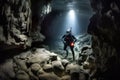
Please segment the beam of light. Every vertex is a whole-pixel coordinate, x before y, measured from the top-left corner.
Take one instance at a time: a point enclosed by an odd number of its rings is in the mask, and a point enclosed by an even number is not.
[[[68,14],[70,18],[71,19],[75,19],[75,11],[74,10],[70,10]]]
[[[70,26],[75,26],[74,23],[75,25],[76,18],[76,14],[74,10],[72,8],[69,12],[68,10],[67,19],[67,24],[72,25]]]
[[[65,25],[64,23],[66,31],[67,29],[72,28],[72,30],[71,30],[73,34],[77,34],[78,28],[79,27],[77,19],[77,15],[75,11],[75,10],[72,9],[68,11],[66,15]]]

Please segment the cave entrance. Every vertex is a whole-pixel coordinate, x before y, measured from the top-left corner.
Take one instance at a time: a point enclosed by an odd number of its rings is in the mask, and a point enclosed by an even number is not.
[[[89,0],[52,0],[51,7],[52,5],[52,11],[45,17],[43,22],[42,23],[42,34],[46,36],[46,38],[44,42],[45,44],[49,46],[50,50],[55,51],[59,50],[63,50],[63,44],[61,40],[61,37],[65,34],[67,29],[71,27],[72,29],[72,34],[78,39],[82,38],[79,43],[79,45],[83,45],[84,43],[87,44],[89,43],[89,36],[87,34],[87,27],[89,23],[89,18],[90,18],[92,14],[92,10],[91,9]],[[77,51],[77,48],[76,49]]]

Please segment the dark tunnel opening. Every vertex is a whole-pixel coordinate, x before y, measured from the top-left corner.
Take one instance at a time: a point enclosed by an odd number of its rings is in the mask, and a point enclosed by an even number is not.
[[[42,30],[41,28],[41,33],[46,36],[46,39],[44,41],[45,44],[49,46],[50,46],[51,49],[54,49],[55,48],[57,43],[56,43],[57,41],[60,42],[62,37],[66,32],[67,29],[72,28],[72,34],[78,37],[80,35],[88,34],[87,33],[87,27],[89,23],[89,18],[91,17],[92,13],[92,8],[91,10],[89,1],[69,1],[71,2],[59,1],[54,0],[51,2],[52,10],[49,14],[47,14],[42,22],[41,26]],[[80,9],[78,8],[81,7]],[[71,12],[72,11],[74,12]]]

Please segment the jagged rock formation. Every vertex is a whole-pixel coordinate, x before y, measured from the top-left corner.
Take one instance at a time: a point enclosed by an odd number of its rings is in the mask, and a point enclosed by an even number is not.
[[[77,37],[77,41],[75,47],[79,49],[77,50],[81,50],[81,48],[86,47],[84,46],[89,45],[90,47],[91,43],[91,35],[90,35],[86,33],[78,36]]]
[[[32,13],[32,19],[33,25],[32,23],[33,28],[32,26],[32,31],[31,35],[33,40],[33,42],[40,42],[44,40],[45,38],[45,36],[40,33],[41,29],[41,24],[44,19],[45,16],[50,12],[51,12],[52,8],[51,7],[51,1],[53,0],[31,0],[32,6],[31,5]]]
[[[119,38],[120,30],[120,22],[119,24],[120,18],[120,1],[118,0],[89,0],[91,1],[91,5],[95,14],[91,17],[89,26],[88,27],[88,34],[89,32],[92,36],[92,45],[93,51],[97,60],[96,59],[97,71],[95,77],[96,77],[101,80],[111,80],[120,79],[119,75],[120,73],[120,68],[119,70],[120,64],[120,48],[119,50],[120,42],[120,36]]]
[[[88,80],[89,76],[89,73],[91,73],[93,69],[90,69],[94,66],[91,67],[90,65],[93,64],[93,59],[89,57],[89,59],[85,60],[86,62],[82,63],[85,65],[80,65],[76,63],[72,63],[65,59],[63,59],[58,55],[43,48],[33,48],[33,49],[22,53],[18,55],[14,56],[14,58],[10,59],[4,63],[5,64],[0,65],[0,79],[3,80]],[[86,64],[87,63],[89,64]]]
[[[45,15],[49,13],[51,10],[50,2],[51,0],[33,0],[1,0],[0,3],[0,49],[2,50],[6,50],[16,48],[27,49],[25,48],[30,47],[32,42],[38,41],[40,42],[44,40],[45,38],[40,32],[40,25],[42,21],[43,20]],[[32,23],[33,21],[33,25]]]
[[[31,24],[31,11],[30,7],[31,5],[31,1],[29,0],[1,0],[0,3],[0,35],[1,33],[0,38],[0,46],[1,50],[4,49],[9,49],[17,47],[21,48],[19,47],[25,48],[31,45],[31,40],[29,36],[30,36]]]

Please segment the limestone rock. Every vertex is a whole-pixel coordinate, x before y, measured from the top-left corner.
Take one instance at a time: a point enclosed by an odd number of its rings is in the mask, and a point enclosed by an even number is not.
[[[53,61],[52,64],[54,73],[58,76],[60,77],[63,76],[64,67],[63,66],[61,62],[62,61]]]
[[[19,70],[16,74],[15,76],[16,80],[30,80],[30,78],[28,74],[24,71],[23,70]]]
[[[53,68],[57,68],[61,70],[64,70],[64,68],[61,62],[62,61],[54,61],[52,62]]]
[[[53,66],[50,64],[46,64],[43,66],[43,70],[46,72],[52,72],[53,70]]]
[[[118,49],[120,44],[119,39],[120,41],[120,37],[116,37],[119,33],[120,35],[120,30],[119,26],[120,26],[119,22],[120,18],[120,5],[119,7],[120,2],[117,0],[104,0],[106,1],[101,0],[97,1],[93,0],[90,0],[92,8],[94,9],[95,13],[92,17],[91,17],[89,26],[88,27],[88,33],[92,35],[92,47],[94,55],[95,55],[97,68],[97,79],[98,79],[102,78],[108,80],[106,79],[112,80],[119,78],[117,74],[119,73],[120,69],[118,68],[120,65],[119,58],[117,57],[120,57],[119,52],[120,54],[120,50]],[[114,79],[111,77],[113,77],[116,76]],[[115,73],[112,73],[113,72]],[[100,76],[101,75],[103,76]]]
[[[17,67],[19,71],[19,69],[27,71],[26,59],[25,61],[24,59],[22,60],[19,56],[15,56],[17,57],[14,57],[13,62],[14,60],[14,64],[16,64],[16,69]]]
[[[30,6],[31,2],[29,0],[25,1],[26,0],[16,0],[18,1],[10,0],[9,1],[7,0],[3,1],[0,4],[1,5],[2,5],[4,6],[0,6],[1,10],[0,11],[1,12],[0,15],[1,19],[0,23],[1,27],[0,25],[1,34],[0,36],[4,38],[3,39],[1,38],[0,37],[0,42],[1,44],[7,46],[0,49],[4,50],[9,49],[10,49],[14,48],[11,46],[15,46],[13,47],[18,48],[18,46],[22,48],[23,49],[27,49],[25,48],[30,47],[31,43],[32,42],[29,34],[30,32],[31,24],[30,26],[31,22],[31,8],[30,10],[31,4]],[[5,47],[10,46],[12,47],[7,48]],[[27,6],[27,7],[24,6],[28,5]],[[29,45],[28,43],[29,41]],[[24,9],[26,10],[23,10]],[[4,43],[1,43],[2,42]]]
[[[39,80],[60,80],[60,78],[53,73],[44,73],[46,74],[39,75]]]
[[[71,79],[70,75],[66,75],[62,77],[61,80],[71,80]]]
[[[66,67],[68,63],[69,65],[70,62],[68,60],[64,59],[61,60],[63,66]]]
[[[30,68],[31,68],[31,70],[34,74],[38,74],[37,73],[41,68],[41,66],[37,63],[33,63],[35,64],[32,64]]]
[[[66,72],[70,74],[75,73],[79,73],[80,71],[80,66],[76,64],[70,63],[72,64],[68,64],[66,67]]]
[[[9,59],[4,62],[6,63],[0,64],[0,79],[3,80],[11,80],[15,77],[15,73],[13,67],[13,60],[11,59]]]

